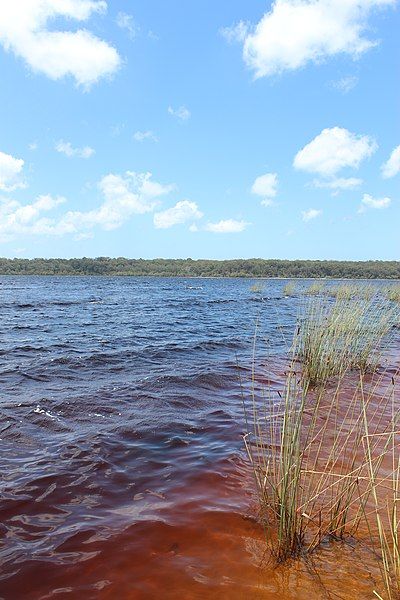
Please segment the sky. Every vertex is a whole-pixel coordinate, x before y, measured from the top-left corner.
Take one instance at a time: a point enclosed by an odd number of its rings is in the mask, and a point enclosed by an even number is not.
[[[21,258],[121,256],[132,258],[254,258],[366,260],[400,260],[400,193],[399,60],[399,9],[394,0],[210,0],[20,0],[0,3],[0,256]]]

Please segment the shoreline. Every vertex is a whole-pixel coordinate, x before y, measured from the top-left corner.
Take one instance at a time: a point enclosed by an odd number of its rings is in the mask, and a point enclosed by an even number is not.
[[[80,273],[76,274],[70,273],[0,273],[0,277],[68,277],[73,278],[84,277],[93,278],[97,277],[102,279],[109,278],[125,278],[170,279],[193,279],[198,280],[219,279],[224,280],[229,279],[236,280],[240,279],[247,280],[261,280],[268,281],[272,280],[281,281],[305,281],[309,280],[324,281],[390,281],[395,282],[400,281],[400,277],[326,277],[306,276],[302,277],[288,276],[249,276],[220,275],[218,276],[184,275],[130,274],[100,274]]]

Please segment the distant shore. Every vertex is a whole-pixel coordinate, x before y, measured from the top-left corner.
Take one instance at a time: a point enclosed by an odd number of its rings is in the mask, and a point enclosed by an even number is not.
[[[393,280],[400,279],[400,261],[353,261],[254,259],[211,260],[203,259],[134,259],[98,257],[100,258],[44,259],[40,258],[30,259],[12,259],[0,258],[0,275],[81,276],[125,276],[148,277],[220,278],[277,279],[385,279]]]

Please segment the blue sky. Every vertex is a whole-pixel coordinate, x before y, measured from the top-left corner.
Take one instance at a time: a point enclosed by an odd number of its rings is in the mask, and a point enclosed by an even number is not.
[[[0,5],[0,255],[10,257],[69,257],[94,256],[224,258],[399,259],[400,134],[399,130],[398,55],[399,9],[392,0],[282,0],[278,2],[226,0],[141,0],[24,0]]]

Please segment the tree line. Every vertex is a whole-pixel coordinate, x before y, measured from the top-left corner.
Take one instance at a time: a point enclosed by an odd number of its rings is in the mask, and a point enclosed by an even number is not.
[[[100,257],[96,258],[62,259],[45,259],[41,258],[29,259],[12,259],[0,258],[0,275],[45,275],[126,276],[187,277],[198,277],[297,278],[305,278],[400,279],[400,261],[357,261],[305,260],[247,259],[224,260],[162,259],[135,259]]]

